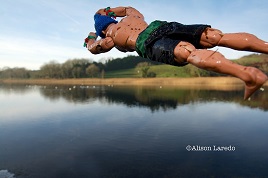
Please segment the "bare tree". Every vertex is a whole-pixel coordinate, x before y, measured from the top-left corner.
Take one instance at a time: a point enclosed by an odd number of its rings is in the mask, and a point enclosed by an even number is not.
[[[53,61],[48,62],[50,63],[44,64],[45,65],[41,66],[40,71],[43,77],[48,78],[62,78],[61,71],[61,64],[57,63],[59,62]]]
[[[86,72],[87,74],[93,78],[94,77],[99,76],[100,71],[99,67],[94,64],[91,64],[91,65],[87,67]]]

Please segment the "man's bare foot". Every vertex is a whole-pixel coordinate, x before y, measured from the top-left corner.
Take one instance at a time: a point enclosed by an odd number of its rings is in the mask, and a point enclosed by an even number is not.
[[[252,79],[247,82],[246,81],[244,96],[244,100],[246,100],[256,91],[268,80],[268,78],[264,73],[257,69],[253,67],[248,67],[247,69],[251,78]]]

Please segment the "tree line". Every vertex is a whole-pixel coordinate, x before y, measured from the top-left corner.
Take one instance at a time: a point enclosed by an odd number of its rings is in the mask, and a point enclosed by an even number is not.
[[[141,77],[156,77],[158,73],[155,73],[150,70],[151,66],[162,64],[160,63],[136,56],[131,55],[126,57],[122,58],[109,59],[103,62],[96,62],[89,59],[70,59],[62,63],[55,61],[50,61],[42,65],[39,70],[29,70],[25,68],[21,68],[17,67],[13,68],[5,67],[0,70],[0,79],[13,78],[21,79],[36,78],[54,78],[58,79],[71,78],[89,78],[93,77],[104,78],[106,72],[128,69],[138,68],[141,73]],[[247,66],[253,66],[258,68],[268,74],[268,55],[260,54],[255,54],[246,56],[234,61],[235,62]],[[184,73],[188,76],[196,77],[217,76],[222,76],[222,74],[217,73],[200,69],[192,65],[186,65],[183,69],[182,73]]]
[[[60,63],[54,60],[49,62],[42,65],[39,70],[29,70],[25,68],[21,68],[17,67],[13,68],[5,67],[0,70],[0,78],[16,78],[20,79],[37,78],[54,78],[58,79],[71,78],[84,78],[97,77],[102,78],[105,76],[105,72],[134,68],[136,67],[138,63],[145,62],[150,62],[150,64],[158,65],[158,62],[153,62],[147,59],[142,58],[138,56],[128,56],[123,58],[107,59],[104,63],[100,62],[96,62],[89,59],[70,59],[64,62],[65,63]]]

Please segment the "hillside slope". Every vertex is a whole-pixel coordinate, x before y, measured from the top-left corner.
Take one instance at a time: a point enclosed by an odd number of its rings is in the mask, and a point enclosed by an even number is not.
[[[152,64],[149,68],[148,73],[154,73],[156,78],[157,77],[203,77],[220,76],[224,76],[224,75],[200,69],[192,65],[187,65],[183,67],[179,67],[168,65],[163,64],[159,65],[156,65]],[[252,66],[257,68],[268,74],[268,55],[262,54],[250,54],[252,55],[245,56],[243,57],[232,61],[241,65],[248,66]],[[126,69],[110,71],[106,71],[105,78],[138,78],[142,77],[141,68],[132,68],[130,69]]]

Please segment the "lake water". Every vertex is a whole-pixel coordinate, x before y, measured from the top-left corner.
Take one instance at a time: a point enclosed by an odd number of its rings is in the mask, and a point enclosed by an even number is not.
[[[146,87],[86,86],[46,86],[24,85],[0,85],[0,177],[19,178],[161,178],[194,177],[268,177],[268,87],[263,91],[259,91],[248,101],[243,101],[243,90],[239,88],[231,91],[182,88],[173,88],[164,86]]]

